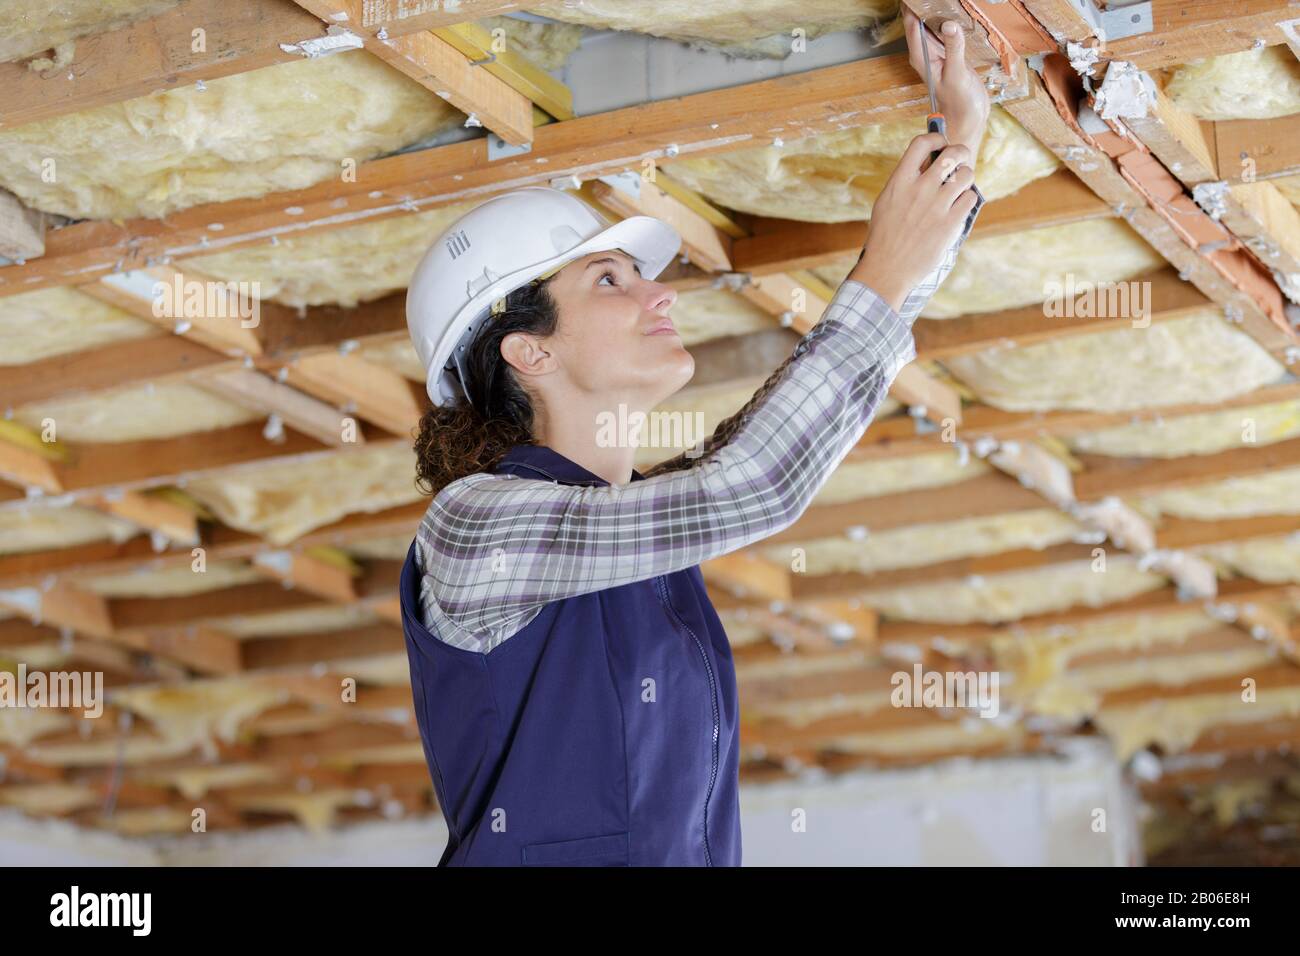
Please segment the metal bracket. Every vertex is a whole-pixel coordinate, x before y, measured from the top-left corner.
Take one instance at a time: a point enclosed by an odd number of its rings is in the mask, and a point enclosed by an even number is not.
[[[1072,0],[1073,4],[1097,31],[1108,41],[1153,32],[1154,26],[1152,3],[1148,0],[1123,6],[1111,6],[1104,10],[1098,7],[1095,0]]]
[[[494,133],[489,132],[487,139],[487,153],[489,162],[499,159],[506,158],[531,152],[532,148],[532,143],[516,146],[507,143]]]
[[[600,176],[599,180],[635,199],[640,199],[641,176],[633,171],[624,171],[622,172]]]

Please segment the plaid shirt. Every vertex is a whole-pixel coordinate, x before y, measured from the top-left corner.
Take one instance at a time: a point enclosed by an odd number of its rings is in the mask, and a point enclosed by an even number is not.
[[[911,324],[951,269],[985,199],[976,189],[977,201],[961,234],[932,273],[913,290],[898,313],[863,283],[845,279],[817,325],[798,342],[791,359],[778,368],[727,443],[710,445],[689,470],[667,472],[619,486],[569,485],[505,474],[477,473],[448,484],[433,498],[416,534],[424,624],[444,642],[459,648],[486,653],[525,627],[548,603],[685,569],[756,542],[793,524],[868,427],[897,372],[916,357]]]

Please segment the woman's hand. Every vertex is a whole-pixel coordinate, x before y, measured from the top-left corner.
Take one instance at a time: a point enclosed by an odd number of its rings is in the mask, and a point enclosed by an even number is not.
[[[950,143],[965,145],[973,156],[977,156],[987,122],[990,108],[988,93],[978,74],[967,63],[965,57],[966,38],[956,21],[945,21],[940,31],[940,39],[936,41],[932,32],[928,48],[931,72],[934,78],[938,105],[945,118]],[[904,24],[911,65],[924,80],[925,64],[919,31],[925,27],[910,9],[904,8]]]
[[[971,151],[959,143],[945,148],[942,135],[928,132],[913,139],[874,204],[866,245],[859,261],[848,277],[869,286],[898,312],[911,291],[937,267],[947,249],[956,241],[977,198],[971,187],[974,182]],[[943,148],[933,164],[926,168],[931,152]]]

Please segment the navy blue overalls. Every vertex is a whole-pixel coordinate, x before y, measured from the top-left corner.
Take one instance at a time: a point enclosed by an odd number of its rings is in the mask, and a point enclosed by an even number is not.
[[[400,577],[401,606],[417,719],[430,772],[449,831],[449,843],[438,865],[740,865],[741,855],[738,783],[739,730],[736,682],[730,646],[697,567],[548,604],[527,626],[486,654],[449,646],[422,625],[419,596],[420,571],[411,547]],[[607,485],[606,481],[549,448],[521,445],[511,450],[494,471],[573,485]]]

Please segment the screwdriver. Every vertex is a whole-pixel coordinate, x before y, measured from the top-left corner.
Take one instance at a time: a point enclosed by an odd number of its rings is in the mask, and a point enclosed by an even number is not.
[[[945,118],[939,110],[931,71],[931,67],[928,49],[928,29],[922,19],[919,25],[921,37],[926,80],[930,99],[931,111],[927,118],[927,127],[929,132],[942,134],[946,144],[947,140]],[[931,163],[939,155],[940,150],[934,150],[931,155]]]

